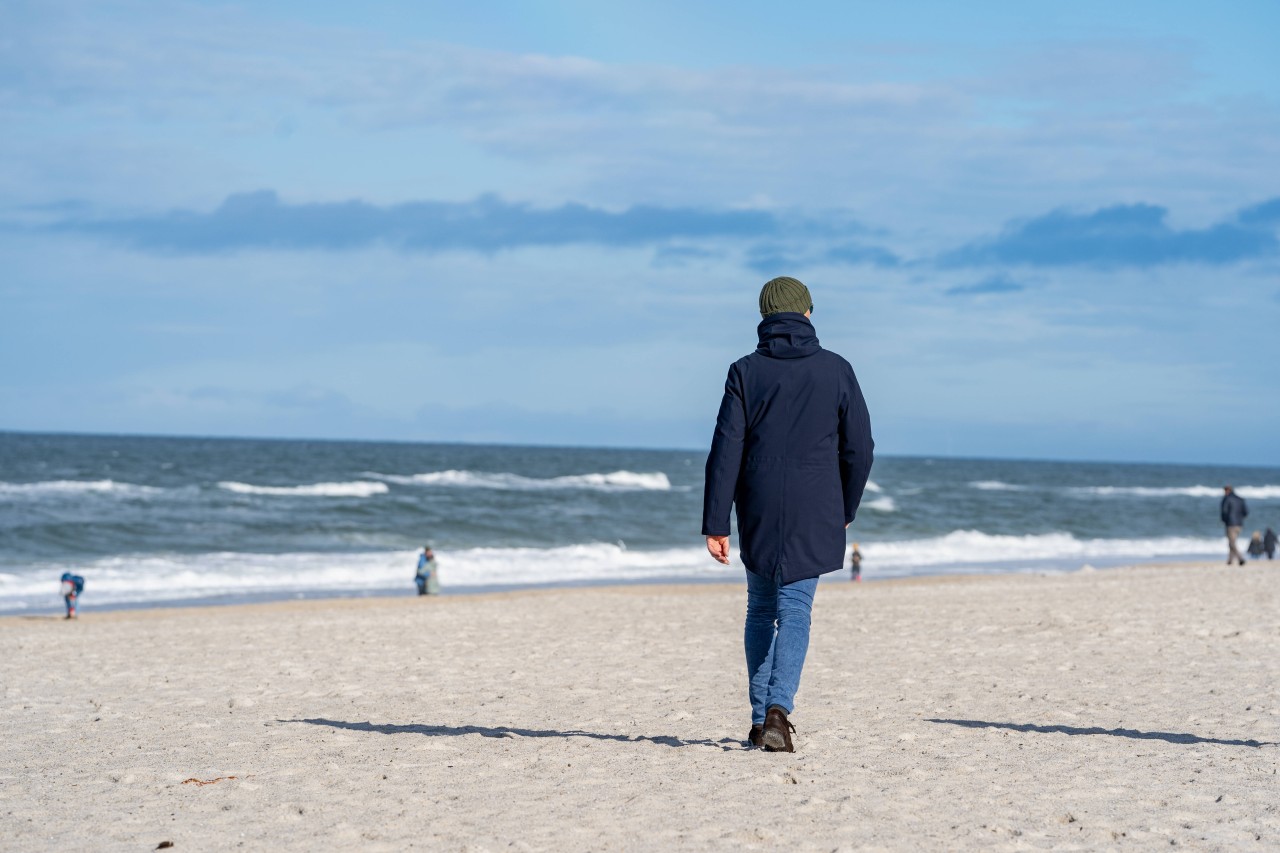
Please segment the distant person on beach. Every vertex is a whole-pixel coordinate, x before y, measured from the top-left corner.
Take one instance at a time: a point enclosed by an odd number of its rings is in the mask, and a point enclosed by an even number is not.
[[[779,277],[766,283],[758,296],[761,315],[756,351],[730,365],[705,472],[703,532],[710,555],[722,564],[729,564],[730,511],[735,503],[742,561],[747,568],[747,603],[744,636],[751,710],[750,743],[770,751],[794,752],[790,720],[809,641],[812,605],[820,575],[844,568],[845,530],[854,519],[874,460],[868,410],[852,367],[842,357],[820,347],[810,318],[814,306],[808,288],[795,278]]]
[[[85,579],[81,576],[68,572],[64,572],[61,577],[61,591],[66,608],[66,619],[73,619],[77,617],[77,606],[78,598],[84,589]]]
[[[1271,527],[1267,527],[1263,536],[1263,548],[1268,560],[1273,559],[1276,549],[1277,539],[1277,535]]]
[[[855,582],[860,582],[861,578],[861,572],[862,556],[857,542],[854,542],[852,548],[850,559],[850,568],[851,580]]]
[[[1224,490],[1224,496],[1221,502],[1220,517],[1225,526],[1229,549],[1227,565],[1231,565],[1233,561],[1238,561],[1239,565],[1244,565],[1245,561],[1238,550],[1237,539],[1242,529],[1244,520],[1248,514],[1248,510],[1244,500],[1235,493],[1232,485],[1225,485]]]
[[[425,546],[423,552],[419,555],[415,580],[419,596],[439,594],[438,568],[435,556],[431,546]]]
[[[1247,553],[1251,558],[1258,559],[1262,557],[1264,550],[1261,531],[1254,531],[1247,549]]]

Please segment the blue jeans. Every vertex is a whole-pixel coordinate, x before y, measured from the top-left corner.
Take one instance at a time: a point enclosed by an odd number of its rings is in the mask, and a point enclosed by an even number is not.
[[[783,585],[747,571],[748,593],[744,638],[753,724],[763,725],[768,707],[775,705],[781,706],[789,715],[792,711],[809,642],[812,605],[818,582],[817,577]]]

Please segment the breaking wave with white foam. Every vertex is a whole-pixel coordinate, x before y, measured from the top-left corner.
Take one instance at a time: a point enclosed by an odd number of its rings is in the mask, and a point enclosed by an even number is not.
[[[1078,496],[1115,496],[1168,497],[1221,498],[1224,494],[1221,486],[1196,485],[1184,487],[1101,486],[1083,487],[1071,487],[1067,491]],[[1234,486],[1234,491],[1242,497],[1257,500],[1280,499],[1280,485]]]
[[[985,480],[968,483],[972,488],[984,491],[1025,491],[1027,487],[994,480]]]
[[[43,481],[23,483],[0,482],[0,497],[7,496],[47,497],[52,496],[75,496],[89,494],[108,494],[127,497],[135,497],[153,495],[165,491],[160,488],[121,482],[107,479],[90,481],[70,480]]]
[[[383,593],[412,590],[417,551],[392,552],[255,554],[226,552],[195,555],[146,555],[103,558],[74,566],[48,565],[31,574],[0,573],[0,611],[50,607],[59,603],[57,578],[64,569],[72,568],[88,580],[82,600],[86,606],[178,602],[232,596],[296,597],[311,594]],[[734,578],[733,574],[715,564],[701,547],[648,551],[629,550],[621,543],[591,543],[548,548],[477,548],[436,552],[445,589],[702,578]]]
[[[364,481],[344,482],[328,482],[305,485],[289,486],[261,486],[232,481],[218,482],[219,488],[239,494],[278,496],[331,497],[368,497],[386,493],[390,490],[385,483]]]
[[[301,597],[306,595],[411,593],[416,551],[381,551],[377,552],[256,554],[223,552],[194,555],[148,555],[108,557],[71,566],[49,563],[20,574],[0,572],[0,611],[51,609],[58,605],[57,579],[63,570],[73,569],[89,579],[83,599],[85,606],[150,604],[235,597]],[[864,578],[871,579],[926,574],[1080,569],[1084,564],[1115,565],[1145,561],[1217,558],[1224,547],[1219,539],[1172,537],[1145,539],[1078,539],[1067,533],[1016,536],[957,530],[940,537],[881,542],[861,541]],[[701,547],[631,550],[622,543],[588,543],[546,548],[520,547],[472,548],[437,552],[444,589],[677,580],[739,580],[743,569],[733,537],[733,568],[719,567]]]
[[[364,472],[366,476],[401,485],[460,487],[524,491],[571,489],[592,489],[604,491],[671,491],[672,486],[668,476],[663,472],[641,473],[622,470],[608,473],[592,473],[545,478],[535,478],[504,472],[481,472],[462,470],[446,470],[405,476]]]
[[[1065,486],[1061,487],[1043,486],[1035,487],[1012,484],[996,480],[983,480],[968,483],[969,487],[983,491],[1029,491],[1033,489],[1062,492],[1070,496],[1081,498],[1104,497],[1148,497],[1153,498],[1170,497],[1219,498],[1223,496],[1222,486],[1195,485],[1191,486]],[[1235,486],[1235,492],[1245,498],[1260,500],[1280,499],[1280,485]]]
[[[1031,564],[1035,567],[1077,568],[1085,560],[1115,564],[1123,562],[1216,557],[1225,547],[1221,540],[1191,537],[1167,537],[1143,539],[1078,539],[1069,533],[1061,532],[1033,535],[1011,535],[989,534],[974,530],[957,530],[940,537],[909,540],[863,543],[864,569],[873,577],[877,574],[888,576],[918,574],[920,569],[934,570],[946,566],[969,572],[987,567],[1007,571],[1010,564]]]

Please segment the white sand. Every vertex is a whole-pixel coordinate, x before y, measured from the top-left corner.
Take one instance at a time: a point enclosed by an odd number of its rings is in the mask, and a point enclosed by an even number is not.
[[[86,614],[76,624],[49,619],[0,618],[0,847],[9,850],[148,850],[169,839],[177,850],[358,848],[363,850],[968,849],[1280,849],[1280,563],[1246,566],[1143,568],[1049,577],[1005,576],[866,584],[826,583],[820,588],[810,657],[793,720],[799,728],[796,755],[743,749],[748,723],[740,636],[745,591],[739,586],[575,589],[472,597],[382,599]]]

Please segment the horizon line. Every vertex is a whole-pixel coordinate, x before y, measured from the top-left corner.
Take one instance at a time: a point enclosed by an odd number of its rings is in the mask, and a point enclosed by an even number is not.
[[[345,438],[302,436],[229,435],[199,434],[108,432],[15,429],[0,427],[0,437],[7,435],[95,438],[120,438],[239,441],[291,442],[370,444],[392,444],[561,450],[598,450],[662,452],[706,453],[709,448],[666,446],[650,446],[591,444],[526,443],[483,441],[376,438]],[[1122,459],[1050,458],[984,456],[942,453],[883,453],[876,454],[883,458],[961,461],[1027,462],[1057,464],[1111,465],[1115,464],[1180,467],[1256,468],[1280,470],[1280,464],[1255,463],[1185,462],[1126,460]]]

